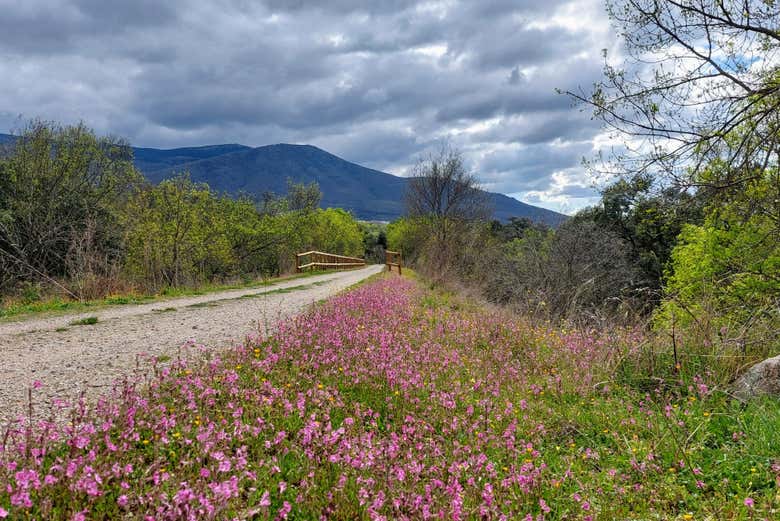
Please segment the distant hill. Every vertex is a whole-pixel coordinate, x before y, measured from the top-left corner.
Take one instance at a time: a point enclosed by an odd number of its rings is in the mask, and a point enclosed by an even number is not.
[[[287,178],[300,182],[317,182],[323,193],[323,205],[346,208],[353,211],[358,218],[376,220],[392,220],[402,215],[404,210],[403,197],[408,179],[364,167],[347,161],[311,145],[276,144],[254,148],[245,147],[219,155],[211,155],[202,159],[174,163],[172,158],[198,153],[209,155],[216,147],[203,147],[204,152],[193,152],[200,149],[179,149],[164,151],[166,163],[155,164],[147,151],[142,158],[136,157],[137,167],[154,183],[182,171],[189,171],[193,180],[207,183],[213,188],[230,193],[242,192],[259,195],[267,191],[281,194],[285,192]],[[527,217],[535,221],[555,225],[566,219],[565,215],[523,203],[504,194],[490,193],[496,219],[507,220],[511,217]],[[220,147],[240,147],[240,145],[220,145]],[[140,149],[146,151],[155,149]]]
[[[233,194],[244,193],[258,196],[266,192],[285,194],[287,178],[299,182],[317,182],[323,194],[323,206],[340,207],[350,210],[360,219],[393,221],[404,213],[403,196],[408,179],[364,167],[347,161],[311,145],[278,144],[251,148],[237,143],[165,150],[150,148],[133,148],[136,167],[151,181],[156,183],[183,171],[188,171],[194,181],[204,182],[216,190]],[[490,193],[495,218],[506,221],[511,217],[525,217],[554,226],[566,219],[565,215],[523,203],[504,194]],[[14,140],[13,136],[0,134],[0,143]]]
[[[143,172],[152,171],[173,167],[183,164],[243,150],[251,150],[251,148],[243,145],[235,144],[228,144],[224,145],[219,145],[165,150],[150,148],[134,148],[134,161],[138,169]]]

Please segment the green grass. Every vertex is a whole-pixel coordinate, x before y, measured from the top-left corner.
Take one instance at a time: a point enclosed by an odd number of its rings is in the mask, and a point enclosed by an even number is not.
[[[69,322],[69,325],[73,326],[84,325],[95,325],[98,321],[98,317],[94,316],[89,316],[91,317],[87,317]]]
[[[53,315],[74,312],[85,311],[119,305],[138,305],[167,300],[171,298],[203,295],[216,292],[240,289],[260,288],[272,285],[283,281],[307,278],[327,273],[322,271],[312,271],[273,279],[252,280],[244,282],[231,284],[207,284],[199,287],[181,288],[166,288],[156,294],[137,294],[113,295],[102,299],[82,301],[58,297],[44,298],[32,301],[11,301],[0,305],[0,322],[6,319],[42,315]],[[170,307],[162,311],[174,311]]]

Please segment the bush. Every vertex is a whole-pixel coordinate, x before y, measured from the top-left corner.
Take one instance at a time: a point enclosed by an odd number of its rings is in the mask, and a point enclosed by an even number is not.
[[[67,279],[74,284],[59,287],[75,296],[83,297],[81,290],[89,286],[89,280],[110,275],[122,257],[122,229],[120,223],[128,201],[141,181],[141,175],[133,168],[131,150],[124,141],[98,136],[83,125],[65,127],[37,120],[26,127],[6,154],[0,157],[0,290],[25,282],[43,281],[51,283],[58,279]]]

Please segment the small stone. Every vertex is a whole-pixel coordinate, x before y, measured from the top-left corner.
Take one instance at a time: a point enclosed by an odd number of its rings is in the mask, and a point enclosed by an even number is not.
[[[742,400],[746,400],[761,395],[767,395],[780,397],[780,355],[779,355],[755,364],[737,379],[734,384],[734,393],[736,397]]]

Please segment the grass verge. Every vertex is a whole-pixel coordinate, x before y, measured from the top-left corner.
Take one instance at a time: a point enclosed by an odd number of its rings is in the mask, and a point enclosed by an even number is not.
[[[169,288],[157,294],[137,294],[113,295],[102,299],[82,301],[57,297],[29,302],[12,301],[3,303],[0,307],[0,321],[22,317],[28,317],[40,315],[52,315],[98,309],[120,305],[138,305],[167,300],[172,298],[203,295],[211,293],[240,289],[260,288],[290,280],[303,279],[327,273],[323,271],[313,271],[304,273],[271,279],[254,280],[237,284],[206,285],[195,288]]]

